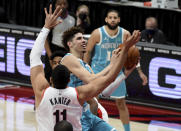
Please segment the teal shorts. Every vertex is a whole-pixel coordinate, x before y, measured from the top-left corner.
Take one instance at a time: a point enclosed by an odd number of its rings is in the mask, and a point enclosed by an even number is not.
[[[126,88],[125,79],[116,90],[111,94],[110,98],[125,98],[127,96],[127,92]]]
[[[103,120],[96,116],[91,113],[90,110],[89,111],[83,112],[81,120],[82,127],[82,131],[116,131],[116,129],[111,126]]]

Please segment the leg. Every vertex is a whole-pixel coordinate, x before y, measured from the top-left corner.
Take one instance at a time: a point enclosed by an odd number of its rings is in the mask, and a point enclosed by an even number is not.
[[[103,120],[98,117],[94,115],[93,122],[93,126],[90,131],[116,131],[116,129]]]
[[[81,119],[82,129],[82,131],[116,131],[116,129],[107,123],[103,120],[96,116],[91,113],[90,110],[86,110],[88,111],[83,112]]]
[[[125,131],[130,131],[129,120],[129,113],[128,109],[126,105],[125,98],[120,98],[122,99],[116,99],[116,104],[119,111],[120,118],[123,124]]]
[[[127,96],[126,85],[124,80],[120,85],[111,95],[112,98],[115,98],[117,107],[119,111],[120,117],[121,120],[124,127],[124,130],[126,131],[130,131],[129,116],[128,108],[127,108],[125,100],[125,96]]]
[[[90,110],[88,111],[83,111],[81,119],[82,131],[91,131],[91,129],[93,125],[92,122],[93,124],[93,115]]]

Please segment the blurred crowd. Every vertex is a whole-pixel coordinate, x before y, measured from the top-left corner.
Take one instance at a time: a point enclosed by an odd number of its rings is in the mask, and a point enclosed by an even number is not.
[[[81,27],[84,31],[85,34],[92,34],[90,33],[94,30],[92,25],[94,25],[94,23],[90,23],[94,20],[91,20],[93,15],[94,16],[98,14],[91,14],[91,16],[90,17],[90,12],[89,5],[81,4],[73,10],[75,10],[73,13],[71,8],[71,10],[68,9],[70,9],[68,5],[65,5],[64,9],[64,14],[65,16],[62,15],[61,17],[63,18],[65,22],[66,24],[67,22],[65,21],[72,21],[72,23],[66,28],[69,28],[73,26],[77,26]],[[145,20],[145,29],[140,31],[142,31],[142,35],[141,41],[143,42],[152,43],[156,43],[170,45],[178,44],[179,43],[170,42],[167,38],[168,32],[166,32],[162,31],[159,27],[161,26],[158,18],[160,17],[154,15],[152,16],[147,16],[147,18]],[[5,10],[6,9],[2,6],[0,6],[0,21],[1,23],[16,24],[20,24],[20,23],[10,17]],[[55,6],[55,0],[50,0],[47,4],[47,5],[51,3]],[[56,36],[51,38],[53,38],[52,40],[50,37],[50,41],[53,41],[55,44],[56,46]],[[181,5],[181,3],[179,0],[179,5]],[[51,53],[48,52],[49,57]],[[138,26],[137,29],[139,29],[140,28]],[[141,30],[143,28],[141,27],[140,27]],[[120,21],[120,25],[122,24]],[[64,18],[62,17],[65,17],[65,20]],[[124,21],[126,21],[125,18]],[[163,25],[162,28],[163,30]],[[23,19],[22,17],[21,19]],[[59,41],[58,39],[57,41]],[[144,1],[145,3],[145,0]]]

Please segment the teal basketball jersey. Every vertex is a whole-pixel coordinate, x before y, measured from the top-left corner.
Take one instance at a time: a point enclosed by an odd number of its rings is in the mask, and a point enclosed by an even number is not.
[[[68,87],[74,87],[75,88],[79,86],[84,85],[83,81],[81,80],[76,76],[72,73],[71,72],[70,78],[70,82],[68,83]],[[93,115],[90,111],[88,107],[88,104],[85,102],[83,106],[83,115],[82,113],[83,116],[86,115],[86,117],[92,118],[93,116]],[[89,65],[84,62],[82,61],[84,60],[78,59],[77,59],[83,67],[89,71],[91,74],[91,70]],[[73,55],[71,53],[67,53],[64,57],[68,56],[69,55]]]
[[[116,35],[115,36],[111,36],[106,32],[105,27],[106,26],[103,26],[99,28],[100,36],[100,42],[96,44],[93,50],[92,55],[91,66],[94,73],[98,73],[100,72],[106,67],[110,64],[110,59],[112,55],[112,51],[117,48],[118,48],[119,45],[123,43],[123,35],[124,29],[120,27],[118,27],[118,31]],[[115,90],[111,96],[119,97],[123,97],[127,94],[126,93],[125,81],[123,81],[120,86],[120,87]],[[120,75],[122,72],[121,70]]]
[[[84,85],[83,81],[78,78],[78,77],[71,73],[70,76],[70,82],[68,84],[69,87],[75,87],[79,86]],[[91,68],[87,63],[86,64],[83,60],[79,59],[78,60],[83,67],[91,73],[92,73],[92,70],[89,68]],[[66,56],[69,55],[73,55],[71,53],[67,53]]]

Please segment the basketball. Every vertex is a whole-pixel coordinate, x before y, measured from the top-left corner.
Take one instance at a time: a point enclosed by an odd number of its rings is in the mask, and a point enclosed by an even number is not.
[[[127,69],[131,69],[136,63],[136,66],[139,60],[140,56],[140,54],[139,49],[135,46],[133,46],[129,48],[127,58],[125,62],[124,67]],[[123,44],[120,44],[119,48],[122,48]]]

